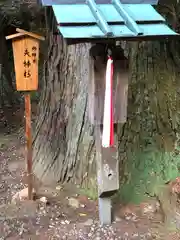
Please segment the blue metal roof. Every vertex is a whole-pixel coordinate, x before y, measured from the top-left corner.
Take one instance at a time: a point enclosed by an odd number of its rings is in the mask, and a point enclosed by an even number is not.
[[[143,39],[154,37],[152,38],[167,37],[175,37],[179,35],[167,26],[164,18],[149,4],[146,2],[157,3],[159,0],[112,0],[109,4],[109,0],[86,0],[86,3],[77,3],[79,1],[83,2],[84,0],[58,0],[53,1],[47,0],[42,0],[42,3],[46,6],[51,3],[52,8],[57,21],[58,28],[64,38],[71,39],[79,39],[85,41],[89,41],[97,39],[133,39],[138,38]],[[64,4],[64,2],[75,2],[76,4]],[[145,4],[134,4],[134,2],[145,2]],[[98,4],[96,3],[102,1],[104,4]],[[127,4],[126,2],[131,2],[131,4]],[[122,4],[124,1],[126,4]]]
[[[86,0],[41,0],[42,4],[45,6],[59,5],[66,4],[64,5],[71,4],[86,4]],[[126,4],[146,4],[157,5],[159,0],[121,0],[121,3]],[[94,1],[98,4],[111,4],[112,2],[112,0],[96,0]]]
[[[65,23],[76,23],[80,24],[87,23],[96,23],[96,19],[92,13],[92,12],[88,6],[89,5],[82,4],[78,4],[80,5],[73,5],[75,6],[67,5],[53,5],[52,7],[57,20],[57,21],[60,25]],[[124,9],[128,14],[130,16],[137,22],[154,22],[158,21],[163,22],[166,20],[150,5],[145,4],[137,5],[130,4],[130,5],[127,4],[123,6]],[[120,23],[125,24],[125,21],[121,15],[120,15],[112,4],[102,4],[97,6],[101,13],[102,12],[106,22],[110,23],[108,24],[115,23]]]
[[[97,38],[98,39],[105,38],[104,34],[100,29],[98,26],[86,26],[72,27],[68,26],[70,27],[58,27],[59,30],[65,38],[72,39],[82,39],[84,40],[88,38],[89,39]],[[156,38],[159,36],[172,36],[177,35],[177,34],[164,24],[150,24],[152,25],[146,24],[141,24],[143,25],[139,25],[139,26],[143,32],[143,35],[138,37],[143,39],[143,36],[150,37],[155,36]],[[126,39],[135,38],[136,36],[133,32],[124,25],[112,25],[111,28],[114,37],[109,37],[107,38]]]

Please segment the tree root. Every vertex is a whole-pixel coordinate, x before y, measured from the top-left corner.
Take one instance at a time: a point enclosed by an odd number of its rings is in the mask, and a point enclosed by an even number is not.
[[[180,229],[180,211],[177,191],[177,187],[177,180],[175,180],[175,181],[160,187],[157,194],[156,193],[156,197],[160,204],[160,209],[162,216],[162,220],[165,225],[167,228]]]

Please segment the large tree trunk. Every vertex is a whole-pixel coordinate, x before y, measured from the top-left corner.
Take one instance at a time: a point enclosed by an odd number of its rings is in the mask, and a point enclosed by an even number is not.
[[[49,41],[48,58],[44,66],[44,88],[41,97],[39,117],[38,119],[36,131],[34,149],[34,171],[40,180],[47,183],[62,182],[67,181],[73,178],[81,181],[90,171],[95,154],[94,153],[94,146],[93,129],[88,122],[87,111],[88,84],[89,76],[92,66],[92,65],[89,55],[90,44],[81,44],[67,47],[67,46],[60,36],[51,35]]]
[[[179,150],[179,114],[180,110],[179,89],[179,59],[178,52],[174,53],[173,48],[176,49],[171,41],[163,40],[165,41],[145,42],[130,44],[130,69],[131,73],[129,89],[128,114],[127,123],[118,125],[118,147],[120,166],[120,180],[122,184],[120,195],[121,199],[126,202],[132,201],[137,202],[150,195],[158,195],[159,187],[163,184],[178,176],[180,159]],[[71,179],[75,182],[82,183],[85,179],[90,182],[94,177],[94,162],[95,157],[94,136],[94,128],[89,124],[87,108],[88,94],[88,83],[92,67],[92,61],[89,56],[90,44],[80,44],[73,46],[67,46],[60,36],[51,36],[49,43],[48,58],[44,65],[44,87],[42,92],[36,131],[34,142],[34,173],[43,183],[61,182],[65,182]]]
[[[128,121],[124,126],[119,128],[119,142],[121,143],[119,147],[119,155],[121,159],[122,166],[122,183],[126,183],[122,187],[121,192],[121,196],[124,201],[134,201],[138,202],[142,200],[142,196],[151,195],[157,195],[160,186],[179,176],[180,157],[179,159],[179,115],[180,110],[179,89],[179,74],[180,54],[178,41],[169,41],[166,39],[160,41],[135,43],[130,46],[131,73],[129,91],[128,116]],[[178,27],[178,23],[174,5],[167,5],[160,8],[163,15],[167,16],[172,26]]]
[[[179,165],[180,161],[178,148],[179,144],[179,113],[180,109],[179,92],[179,76],[178,69],[175,63],[175,57],[172,53],[172,42],[159,41],[157,42],[145,42],[134,44],[131,48],[131,64],[132,70],[131,81],[129,90],[128,121],[118,135],[120,144],[119,151],[119,156],[126,155],[121,161],[125,162],[127,174],[121,193],[125,200],[134,200],[134,197],[141,198],[144,193],[151,194],[156,193],[156,188],[158,185],[169,181],[177,176],[179,172]]]

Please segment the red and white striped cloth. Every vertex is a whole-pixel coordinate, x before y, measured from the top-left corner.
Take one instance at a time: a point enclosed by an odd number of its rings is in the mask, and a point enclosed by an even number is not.
[[[113,61],[111,57],[109,57],[107,62],[106,75],[105,93],[104,106],[104,112],[103,125],[102,142],[102,146],[106,148],[111,147],[114,145],[114,131],[113,112],[113,71]]]

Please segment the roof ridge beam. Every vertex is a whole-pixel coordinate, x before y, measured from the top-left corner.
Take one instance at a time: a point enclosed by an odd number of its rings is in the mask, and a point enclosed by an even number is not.
[[[125,10],[123,7],[123,4],[118,0],[112,0],[112,3],[117,11],[121,16],[124,20],[125,21],[125,25],[133,32],[137,35],[143,35],[143,31],[140,29],[138,25],[133,19]]]
[[[94,0],[87,0],[87,4],[96,20],[97,24],[105,35],[108,37],[112,37],[113,35],[113,33],[110,28],[107,22],[101,12],[100,12],[96,3]]]

